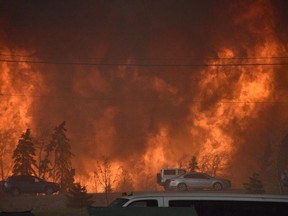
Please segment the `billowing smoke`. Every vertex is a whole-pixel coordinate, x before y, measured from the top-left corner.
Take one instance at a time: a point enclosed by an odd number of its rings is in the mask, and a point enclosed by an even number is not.
[[[95,168],[95,161],[101,159],[101,155],[109,156],[111,160],[124,166],[134,172],[145,172],[153,175],[163,166],[178,166],[181,160],[190,159],[192,155],[197,155],[202,162],[209,159],[209,153],[220,157],[223,162],[221,172],[239,183],[253,171],[258,171],[267,145],[271,145],[275,149],[287,131],[287,81],[286,66],[264,66],[260,64],[283,62],[287,59],[270,57],[285,57],[287,50],[287,18],[285,14],[286,3],[279,1],[233,1],[229,0],[217,1],[161,1],[1,1],[0,6],[0,37],[1,59],[28,61],[31,63],[2,63],[1,82],[9,77],[8,88],[1,87],[2,98],[13,97],[17,101],[16,106],[23,106],[22,102],[28,104],[23,117],[31,119],[21,124],[22,131],[29,127],[39,132],[42,128],[53,127],[66,120],[73,150],[75,154],[75,167],[79,176],[88,176]],[[6,103],[9,108],[3,111],[11,113],[18,110]],[[4,71],[9,69],[9,75],[5,76]],[[240,66],[253,63],[261,65]]]

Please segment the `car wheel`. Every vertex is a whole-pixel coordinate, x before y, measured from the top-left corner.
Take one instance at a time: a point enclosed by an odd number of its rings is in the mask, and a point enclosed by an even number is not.
[[[177,187],[179,191],[187,191],[187,188],[186,184],[182,183],[180,183]]]
[[[45,194],[48,195],[52,195],[53,193],[53,189],[51,187],[47,187],[45,190]]]
[[[217,184],[216,182],[213,186],[213,189],[218,191],[222,190],[223,187],[222,184],[217,182]]]
[[[18,188],[14,188],[11,190],[11,194],[14,196],[16,196],[20,195],[20,190]]]

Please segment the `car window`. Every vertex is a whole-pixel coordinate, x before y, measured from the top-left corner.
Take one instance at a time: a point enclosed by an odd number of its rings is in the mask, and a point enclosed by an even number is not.
[[[42,181],[38,178],[34,177],[33,180],[35,182],[39,182]]]
[[[195,178],[204,179],[208,179],[209,177],[204,174],[200,173],[196,173],[198,174],[195,174]]]
[[[158,207],[158,201],[156,200],[138,200],[140,201],[135,201],[129,204],[128,206],[131,207]]]
[[[7,181],[17,181],[21,179],[17,176],[12,176],[8,178]]]
[[[32,177],[28,176],[15,176],[11,178],[12,181],[19,182],[23,182],[34,181]]]
[[[187,174],[182,177],[186,178],[193,178],[195,176],[192,174]]]
[[[34,177],[30,176],[26,176],[28,177],[25,177],[25,181],[32,182],[34,182],[34,180],[35,182]]]
[[[207,179],[208,177],[200,173],[191,173],[193,174],[188,174],[184,176],[184,178],[188,178],[203,179]]]
[[[201,174],[207,178],[215,178],[205,173],[203,173]]]
[[[184,170],[178,170],[178,175],[182,175],[186,173],[186,171]]]

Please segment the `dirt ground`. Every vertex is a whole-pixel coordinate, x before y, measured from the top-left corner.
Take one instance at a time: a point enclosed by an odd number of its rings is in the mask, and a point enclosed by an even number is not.
[[[59,216],[69,215],[82,216],[88,216],[87,212],[85,208],[84,209],[68,208],[66,205],[66,196],[58,194],[48,196],[42,195],[25,194],[15,197],[5,193],[0,193],[0,211],[24,211],[32,209],[32,213],[36,216],[46,216],[50,215]],[[105,194],[97,193],[99,194],[93,194],[93,202],[94,200],[93,206],[107,206],[107,203]],[[119,193],[112,193],[108,195],[108,204],[112,201],[117,197],[122,195]]]

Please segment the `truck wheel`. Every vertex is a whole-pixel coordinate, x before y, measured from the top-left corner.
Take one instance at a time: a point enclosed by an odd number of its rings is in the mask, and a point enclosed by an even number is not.
[[[179,191],[187,191],[187,188],[186,184],[182,183],[180,183],[177,187]]]
[[[216,182],[213,186],[213,189],[218,191],[222,190],[223,187],[222,184],[217,182],[217,184]]]

